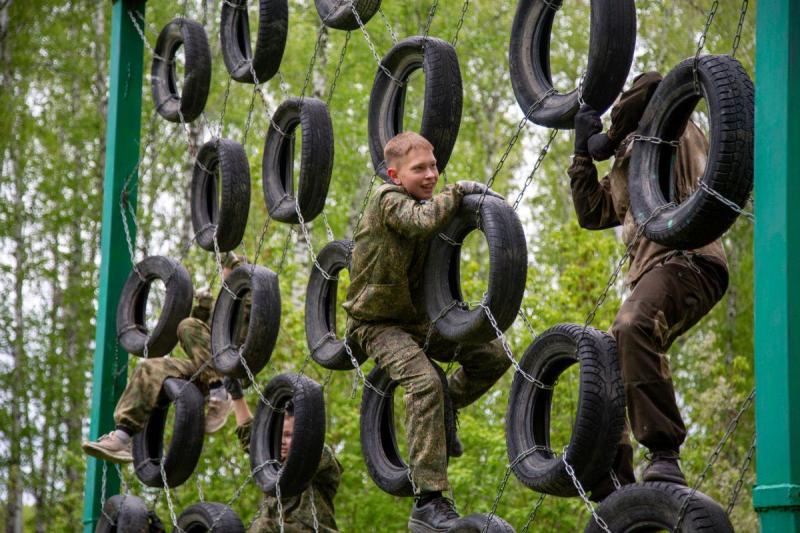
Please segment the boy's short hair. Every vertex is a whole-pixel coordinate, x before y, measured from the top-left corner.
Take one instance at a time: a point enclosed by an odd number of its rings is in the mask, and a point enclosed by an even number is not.
[[[429,141],[419,134],[412,131],[405,131],[395,136],[388,141],[384,149],[384,159],[387,168],[392,167],[402,158],[406,156],[411,150],[418,148],[428,149],[433,151],[433,146]]]
[[[284,417],[294,417],[294,405],[293,403],[290,399],[284,406]]]

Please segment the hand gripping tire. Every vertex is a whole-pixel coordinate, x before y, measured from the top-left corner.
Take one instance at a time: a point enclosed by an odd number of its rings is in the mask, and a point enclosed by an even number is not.
[[[167,378],[163,383],[157,407],[152,411],[144,429],[133,437],[133,454],[135,474],[148,487],[164,487],[160,466],[162,461],[168,486],[175,487],[184,483],[192,474],[199,460],[203,446],[205,421],[204,400],[203,395],[193,383],[179,378]],[[166,452],[162,449],[168,410],[173,402],[175,410],[173,434]]]
[[[422,68],[425,73],[425,90],[423,115],[419,133],[433,145],[439,171],[444,171],[458,136],[462,112],[463,94],[461,73],[455,49],[448,42],[432,37],[412,36],[397,43],[384,57],[376,74],[370,98],[368,121],[370,152],[375,170],[385,181],[389,181],[383,154],[384,147],[389,140],[403,131],[403,120],[406,92],[405,85],[413,71]],[[391,73],[390,78],[384,69]]]
[[[360,436],[362,451],[369,475],[380,489],[391,495],[405,497],[414,496],[409,467],[401,456],[397,444],[395,429],[393,398],[398,382],[391,379],[388,373],[376,365],[366,379],[380,394],[365,386],[362,395],[360,419]],[[448,390],[447,377],[439,365],[430,361],[443,383],[446,441],[448,452],[456,430],[452,404]]]
[[[305,325],[307,342],[312,359],[325,368],[333,370],[353,370],[353,364],[344,346],[344,340],[336,338],[336,320],[338,280],[328,280],[316,266],[311,271],[307,288],[305,312]],[[317,255],[317,260],[322,269],[331,277],[336,277],[340,271],[346,268],[349,270],[351,251],[354,243],[350,240],[336,240],[327,244]],[[367,357],[356,343],[348,343],[359,365],[363,363]]]
[[[698,95],[694,90],[693,58],[686,59],[668,73],[655,92],[640,122],[639,134],[667,140],[679,139],[699,98],[705,98],[710,116],[710,147],[705,171],[699,182],[739,206],[744,207],[753,187],[754,119],[754,87],[745,70],[736,59],[726,55],[708,55],[699,58],[698,79],[702,94]],[[637,141],[632,152],[628,184],[631,208],[637,224],[642,224],[651,217],[657,208],[661,211],[645,226],[644,235],[650,240],[675,249],[699,248],[721,237],[737,218],[738,213],[701,188],[676,207],[665,208],[666,200],[664,190],[668,191],[674,148],[668,145]]]
[[[144,356],[146,346],[148,358],[158,357],[168,354],[178,342],[177,328],[181,321],[189,316],[191,312],[193,296],[192,280],[187,270],[176,260],[162,256],[149,256],[137,264],[123,286],[118,305],[116,323],[118,340],[125,351],[135,356]],[[164,282],[166,290],[165,298],[158,321],[151,333],[145,326],[145,316],[148,297],[151,285],[156,278]]]
[[[563,324],[552,327],[540,335],[527,349],[520,363],[523,370],[546,385],[552,385],[567,368],[578,361],[580,368],[580,380],[577,411],[566,456],[583,488],[588,492],[607,474],[613,462],[623,429],[625,413],[624,391],[614,338],[589,326],[583,335],[583,326]],[[573,496],[578,494],[557,450],[550,452],[550,418],[553,390],[545,390],[528,381],[522,374],[516,372],[512,383],[506,419],[506,437],[508,454],[514,473],[523,484],[535,491],[558,496]],[[547,450],[529,451],[535,446],[545,446]]]
[[[228,72],[235,81],[246,83],[266,83],[279,71],[286,44],[288,31],[288,0],[259,0],[259,12],[257,38],[255,52],[251,49],[250,29],[247,8],[247,0],[229,0],[222,3],[220,29],[220,39],[223,58]]]
[[[485,533],[515,533],[514,528],[506,521],[496,515],[492,515],[487,527],[487,519],[489,519],[489,515],[482,513],[475,513],[460,518],[448,529],[448,533],[481,533],[485,531]]]
[[[203,502],[194,504],[186,508],[177,519],[178,531],[191,532],[200,532],[213,531],[225,533],[245,533],[245,528],[240,518],[236,512],[228,506],[220,503],[210,502]]]
[[[274,377],[264,389],[263,395],[275,408],[260,401],[253,421],[250,445],[250,461],[255,481],[264,493],[275,495],[279,483],[281,497],[293,497],[303,492],[312,479],[319,465],[323,449],[326,426],[325,404],[322,387],[309,377],[298,374],[286,373]],[[294,407],[294,426],[292,440],[287,456],[280,466],[274,462],[281,461],[280,453],[284,414],[282,409],[290,399]]]
[[[160,115],[168,121],[177,123],[194,121],[203,111],[209,94],[211,78],[211,53],[205,30],[202,25],[195,21],[183,18],[175,18],[163,28],[157,40],[151,70],[151,88],[156,109]],[[178,82],[176,78],[175,63],[176,52],[182,44],[184,48],[185,71],[180,94],[178,92]]]
[[[607,524],[611,531],[672,531],[678,520],[681,507],[691,493],[691,488],[666,482],[646,482],[648,483],[626,485],[611,494],[597,507],[596,512]],[[701,492],[696,491],[687,506],[679,533],[733,533],[734,529],[728,517],[719,504]],[[602,530],[591,518],[585,529],[585,533],[598,533]]]
[[[488,317],[484,308],[480,307],[470,310],[457,306],[447,309],[455,301],[462,302],[460,271],[460,246],[455,246],[451,242],[462,242],[466,235],[477,228],[477,214],[480,195],[471,194],[464,197],[460,210],[442,233],[447,239],[437,236],[431,239],[424,272],[425,305],[429,317],[444,338],[458,343],[480,343],[495,340],[497,334]],[[505,331],[514,321],[519,311],[524,292],[527,269],[527,252],[524,231],[516,213],[504,200],[486,195],[480,210],[480,217],[484,234],[488,243],[490,268],[487,294],[483,303],[488,307],[500,330]]]
[[[233,250],[241,243],[246,227],[249,212],[250,198],[250,174],[248,160],[243,146],[235,141],[223,139],[210,140],[202,146],[197,156],[193,171],[191,187],[191,212],[193,227],[198,245],[208,251],[215,251],[214,239],[216,233],[217,247],[220,252],[227,252]],[[221,188],[218,200],[217,187]]]
[[[334,144],[332,123],[326,104],[319,99],[309,98],[292,98],[283,102],[274,113],[265,140],[262,167],[262,180],[266,205],[271,217],[283,223],[299,224],[295,203],[297,203],[305,222],[310,222],[323,210],[328,191],[334,160]],[[300,125],[302,137],[302,153],[297,200],[293,195],[293,176],[294,130]]]
[[[556,9],[561,7],[562,0],[519,0],[512,27],[509,52],[510,73],[513,90],[520,106],[534,123],[550,128],[569,129],[574,128],[573,119],[580,106],[580,86],[565,94],[556,93],[547,95],[553,88],[549,57],[550,53],[551,31]],[[588,62],[582,84],[583,100],[601,114],[610,107],[623,87],[631,66],[636,40],[636,13],[634,0],[591,0],[591,23]],[[533,112],[533,107],[540,99],[542,104]]]
[[[128,494],[123,495],[117,494],[106,500],[96,526],[95,533],[147,533],[149,519],[147,506],[141,498]]]
[[[315,0],[316,8],[323,23],[330,28],[342,30],[355,30],[360,28],[359,24],[353,12],[354,8],[357,12],[364,26],[373,17],[380,7],[381,0]]]
[[[266,365],[270,358],[275,345],[280,326],[281,308],[280,289],[277,275],[267,267],[245,264],[234,269],[225,280],[228,290],[222,288],[215,304],[211,329],[212,361],[215,369],[226,376],[245,379],[250,377],[241,360],[244,360],[253,377]],[[241,308],[241,303],[249,292],[252,298],[247,335],[241,347],[234,344],[234,337]]]

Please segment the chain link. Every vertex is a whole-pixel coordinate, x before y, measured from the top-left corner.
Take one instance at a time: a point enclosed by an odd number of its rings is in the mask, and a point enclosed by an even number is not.
[[[454,35],[451,41],[451,45],[456,48],[458,42],[459,34],[462,28],[469,5],[470,0],[464,0],[461,11],[459,21],[458,21]]]
[[[730,516],[734,508],[740,492],[742,488],[744,481],[755,451],[756,441],[756,434],[754,430],[751,440],[750,446],[744,460],[740,468],[739,475],[732,491],[730,499],[725,513]]]
[[[529,529],[531,525],[534,521],[545,499],[546,495],[547,494],[541,493],[538,498],[522,529],[521,528],[520,533],[529,533]]]
[[[591,514],[594,521],[605,533],[612,533],[607,524],[596,512],[592,503],[589,499],[584,489],[575,474],[573,467],[567,462],[566,455],[567,448],[565,447],[561,457],[567,474],[571,479],[573,484],[578,492],[579,496],[582,500],[587,509]]]
[[[749,0],[743,0],[743,1],[740,7],[740,15],[736,32],[733,42],[731,54],[731,58],[735,58],[740,42],[741,36],[743,31],[743,27],[749,4]]]
[[[373,174],[370,179],[367,190],[366,194],[364,196],[361,206],[353,232],[353,238],[355,238],[359,228],[374,186],[375,179],[377,176],[377,174]]]
[[[726,198],[721,194],[708,186],[702,179],[699,183],[699,187],[722,203],[724,205],[738,214],[743,216],[752,222],[755,222],[755,218],[754,214],[743,209],[732,201]]]
[[[708,31],[711,25],[719,6],[719,0],[714,0],[708,14],[701,36],[699,37],[696,52],[693,61],[693,83],[696,94],[701,94],[700,85],[698,77],[699,57],[705,45]]]
[[[394,77],[389,69],[383,65],[382,61],[370,36],[364,25],[364,24],[353,3],[350,3],[350,7],[371,52],[380,70],[391,80],[401,88],[404,86],[404,82]]]
[[[369,381],[363,373],[357,360],[353,354],[352,350],[349,345],[349,339],[345,336],[343,343],[346,351],[356,372],[357,380],[360,380],[363,384],[363,386],[371,390],[383,398],[390,398],[391,396],[380,390]],[[351,398],[355,398],[356,386],[354,389]]]
[[[385,13],[382,9],[382,7],[378,7],[378,12],[382,19],[386,28],[388,31],[393,44],[394,45],[398,44],[398,39]]]
[[[514,467],[527,457],[538,451],[551,451],[547,446],[535,445],[517,455],[513,461],[507,465],[504,474],[498,487],[498,489],[490,511],[486,517],[486,521],[480,533],[486,533],[491,522],[497,511],[498,506],[508,482],[512,471]]]
[[[520,192],[517,197],[513,205],[513,211],[517,209],[528,187],[531,183],[536,172],[537,172],[549,151],[552,144],[559,131],[558,129],[552,129],[547,142],[541,150],[532,170],[527,177]]]
[[[345,36],[345,40],[341,50],[337,65],[334,74],[334,78],[330,87],[326,101],[326,105],[330,106],[341,72],[341,68],[343,64],[351,37],[352,33],[348,30]]]
[[[650,143],[660,145],[660,144],[667,145],[677,148],[680,146],[680,140],[666,140],[656,137],[655,137],[636,134],[631,137],[631,142],[641,141]]]
[[[313,248],[310,235],[299,207],[299,202],[295,201],[295,209],[308,251],[314,265],[324,278],[329,281],[338,281],[338,276],[330,275],[319,263]]]
[[[169,487],[164,466],[163,457],[159,462],[160,472],[163,484],[163,491],[165,495],[168,507],[170,518],[176,532],[185,533],[183,529],[178,525],[175,511],[170,493]]]

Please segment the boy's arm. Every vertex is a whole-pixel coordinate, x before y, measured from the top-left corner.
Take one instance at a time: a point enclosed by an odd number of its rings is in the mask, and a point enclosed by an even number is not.
[[[428,201],[424,203],[418,202],[406,193],[392,191],[384,194],[380,201],[384,223],[389,227],[402,235],[412,238],[429,236],[441,230],[450,220],[460,206],[464,191],[457,185],[453,184],[445,187],[440,193],[435,195]]]
[[[599,182],[597,170],[592,160],[588,155],[576,154],[568,171],[574,206],[580,227],[596,230],[610,228],[621,224],[614,208],[610,187],[610,182],[607,176]]]

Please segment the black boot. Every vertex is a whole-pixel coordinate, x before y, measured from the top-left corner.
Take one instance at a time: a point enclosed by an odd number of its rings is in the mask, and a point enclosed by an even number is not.
[[[686,486],[687,484],[685,477],[679,466],[679,452],[672,450],[660,450],[658,451],[653,451],[648,458],[649,462],[643,471],[642,478],[644,482],[659,481],[664,481]]]
[[[430,492],[423,494],[415,500],[411,515],[408,524],[409,530],[413,533],[435,533],[448,531],[455,523],[460,518],[455,509],[454,504],[451,500],[442,496],[441,492]]]
[[[463,446],[458,436],[458,411],[454,409],[452,411],[453,417],[452,428],[449,429],[451,433],[448,454],[449,457],[457,458],[462,456],[464,452]]]

